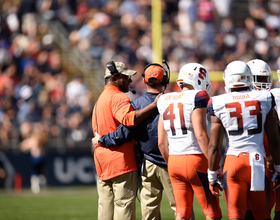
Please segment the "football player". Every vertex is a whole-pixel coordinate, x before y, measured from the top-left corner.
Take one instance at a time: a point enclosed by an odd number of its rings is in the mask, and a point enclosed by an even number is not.
[[[258,59],[254,59],[248,62],[247,63],[247,64],[249,67],[253,76],[252,81],[253,89],[256,90],[270,90],[272,85],[273,78],[273,74],[271,72],[270,68],[267,63],[262,60]]]
[[[210,189],[214,195],[215,190],[218,185],[217,173],[221,156],[222,140],[225,133],[227,141],[226,155],[223,167],[224,181],[224,190],[228,211],[228,215],[230,220],[244,219],[247,207],[246,202],[248,200],[254,216],[258,220],[270,219],[270,210],[268,198],[269,198],[269,181],[267,175],[266,158],[265,150],[263,144],[264,131],[266,132],[268,140],[270,152],[274,160],[274,169],[280,174],[280,144],[277,121],[274,115],[273,109],[275,105],[274,98],[269,91],[265,90],[259,91],[252,91],[252,74],[250,69],[246,63],[242,61],[234,61],[228,64],[224,72],[225,89],[227,94],[216,96],[211,98],[208,105],[208,110],[211,116],[210,141],[208,151],[208,162],[209,166],[208,175]]]
[[[249,66],[253,76],[252,82],[254,91],[255,90],[270,90],[272,85],[273,78],[273,74],[272,74],[269,66],[265,61],[258,59],[254,59],[246,63]],[[270,182],[270,208],[272,209],[275,203],[275,193],[273,189],[273,181],[271,181],[274,173],[273,162],[269,149],[266,134],[264,137],[264,145],[266,152],[266,156],[268,171],[268,175]],[[245,220],[253,220],[254,218],[250,209],[250,207],[249,206],[246,215]]]
[[[280,179],[279,175],[276,177],[274,189],[275,191],[275,197],[276,201],[275,210],[275,215],[274,220],[280,220]],[[271,93],[274,95],[276,104],[275,108],[278,116],[278,121],[280,125],[280,89],[278,88],[273,88],[272,90],[271,88]],[[280,70],[277,71],[278,77],[278,83],[280,83]]]
[[[181,89],[181,92],[175,92],[162,95],[158,102],[158,108],[160,115],[158,126],[158,144],[160,151],[168,165],[168,170],[171,181],[176,203],[176,220],[186,219],[190,219],[193,202],[194,192],[203,210],[207,220],[213,219],[218,220],[222,217],[218,198],[212,195],[208,187],[207,172],[207,151],[209,140],[207,134],[206,121],[207,105],[209,98],[208,92],[211,87],[207,70],[201,65],[197,63],[190,63],[183,66],[179,72],[177,83]]]

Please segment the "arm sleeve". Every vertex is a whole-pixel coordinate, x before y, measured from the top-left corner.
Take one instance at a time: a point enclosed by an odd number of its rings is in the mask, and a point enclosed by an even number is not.
[[[195,96],[195,105],[194,109],[198,108],[202,108],[207,107],[208,102],[210,98],[208,94],[205,90],[202,90],[198,92],[197,93]]]
[[[126,127],[122,125],[120,125],[115,131],[106,134],[101,137],[100,136],[99,142],[101,142],[101,144],[107,147],[114,146],[119,146],[123,144],[132,140],[133,139],[133,135],[129,128]]]
[[[116,120],[120,121],[118,122],[128,127],[130,127],[135,126],[134,122],[135,116],[135,112],[132,106],[128,97],[125,93],[119,93],[115,95],[111,102],[111,105],[112,111]]]
[[[130,127],[135,126],[134,121],[135,116],[135,112],[130,104],[129,104],[122,106],[115,114],[115,118],[122,124],[128,127]]]

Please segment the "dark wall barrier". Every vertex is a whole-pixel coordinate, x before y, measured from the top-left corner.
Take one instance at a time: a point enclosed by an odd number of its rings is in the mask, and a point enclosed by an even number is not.
[[[74,151],[72,152],[59,153],[55,152],[47,153],[43,159],[42,169],[42,173],[46,178],[46,184],[49,186],[55,186],[78,185],[91,185],[96,183],[95,177],[96,173],[93,158],[90,152],[84,152]],[[30,187],[30,178],[33,173],[33,169],[31,161],[31,157],[29,153],[24,153],[20,152],[18,153],[6,152],[4,153],[0,153],[0,160],[2,164],[2,168],[6,171],[6,176],[3,186],[9,188],[13,188],[16,180],[17,182],[19,178],[23,187]]]
[[[47,163],[47,177],[48,185],[52,186],[61,185],[86,185],[95,184],[95,175],[96,171],[95,170],[94,161],[92,155],[88,152],[69,152],[64,154],[52,153],[48,154],[46,158]]]

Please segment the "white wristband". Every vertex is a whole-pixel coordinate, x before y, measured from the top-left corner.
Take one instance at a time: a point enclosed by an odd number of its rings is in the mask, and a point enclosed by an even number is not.
[[[274,168],[276,172],[280,173],[280,165],[275,165],[274,163]]]
[[[218,180],[217,179],[217,171],[212,171],[208,169],[207,171],[208,175],[208,181],[211,182]]]

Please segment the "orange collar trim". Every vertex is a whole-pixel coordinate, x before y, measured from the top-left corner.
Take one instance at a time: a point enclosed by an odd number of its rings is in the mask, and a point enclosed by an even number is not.
[[[121,91],[117,86],[111,85],[105,85],[105,86],[104,90],[109,89],[118,90],[116,91]]]

